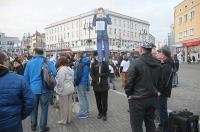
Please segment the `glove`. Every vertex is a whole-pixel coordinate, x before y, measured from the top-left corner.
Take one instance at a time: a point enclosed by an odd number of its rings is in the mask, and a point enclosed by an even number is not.
[[[93,13],[94,11],[94,15],[97,15],[98,10],[96,9],[94,9]]]
[[[102,77],[102,73],[98,73],[97,76],[97,78]]]
[[[109,14],[109,10],[107,8],[105,11],[106,16],[107,15]]]
[[[102,85],[102,83],[98,82],[96,83],[98,87],[101,87]]]

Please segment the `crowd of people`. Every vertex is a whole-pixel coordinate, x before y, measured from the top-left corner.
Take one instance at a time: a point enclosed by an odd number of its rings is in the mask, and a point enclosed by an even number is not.
[[[38,129],[38,125],[37,121],[38,117],[38,109],[40,104],[41,109],[39,129],[42,132],[49,131],[50,129],[47,124],[49,105],[54,103],[54,93],[57,97],[56,100],[58,100],[61,105],[60,110],[59,108],[60,118],[57,124],[65,125],[71,122],[72,118],[72,108],[76,92],[80,105],[80,109],[75,118],[80,119],[88,118],[90,113],[89,108],[89,103],[87,95],[87,91],[90,91],[90,86],[93,87],[98,113],[97,118],[106,121],[107,119],[108,103],[108,91],[111,87],[110,83],[112,83],[112,89],[116,91],[115,78],[117,77],[121,77],[122,85],[128,98],[131,126],[133,132],[137,132],[142,131],[142,125],[144,120],[147,132],[155,132],[156,128],[154,122],[155,118],[156,110],[160,120],[159,129],[162,132],[168,132],[168,126],[167,100],[171,95],[171,88],[178,86],[178,77],[177,73],[179,68],[179,63],[176,54],[172,60],[170,51],[166,49],[155,50],[152,44],[145,43],[141,45],[138,58],[133,57],[130,52],[124,53],[120,55],[112,54],[109,62],[105,61],[102,62],[101,69],[98,63],[99,58],[97,52],[94,52],[93,56],[87,57],[83,52],[79,52],[73,55],[69,55],[49,56],[46,62],[57,83],[53,91],[43,85],[42,71],[41,72],[44,61],[43,50],[42,48],[35,48],[33,56],[24,57],[23,61],[15,54],[13,59],[9,58],[9,55],[2,51],[0,51],[0,86],[1,84],[0,93],[1,94],[0,101],[0,131],[7,132],[11,132],[15,129],[15,132],[22,132],[23,130],[21,121],[30,115],[31,128],[34,132]],[[90,83],[90,76],[92,80]]]

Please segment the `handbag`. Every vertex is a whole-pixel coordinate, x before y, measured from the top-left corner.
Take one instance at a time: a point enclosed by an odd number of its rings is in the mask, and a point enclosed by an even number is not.
[[[79,103],[77,99],[76,101],[76,95],[73,95],[73,100],[72,107],[72,111],[73,113],[77,113],[78,114],[80,110],[80,103]]]

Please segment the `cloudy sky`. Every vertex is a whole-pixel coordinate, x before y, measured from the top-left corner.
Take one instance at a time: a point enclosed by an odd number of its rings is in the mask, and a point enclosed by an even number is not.
[[[0,32],[6,33],[6,36],[15,36],[21,39],[24,33],[29,33],[33,34],[36,30],[36,29],[40,32],[44,32],[45,26],[51,23],[68,18],[69,17],[75,16],[79,14],[87,12],[99,7],[107,8],[110,10],[141,19],[148,21],[150,24],[150,33],[158,40],[162,42],[167,38],[167,34],[169,31],[170,24],[174,23],[173,22],[174,7],[178,4],[184,0],[98,0],[98,2],[94,0],[0,0]]]

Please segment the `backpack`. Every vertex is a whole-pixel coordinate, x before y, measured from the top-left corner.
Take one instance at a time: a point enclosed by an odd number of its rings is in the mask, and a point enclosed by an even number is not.
[[[56,85],[56,81],[53,75],[52,74],[51,70],[48,65],[47,62],[47,58],[44,58],[44,60],[42,66],[42,72],[41,70],[42,74],[42,77],[43,89],[44,87],[50,90],[53,90]]]

